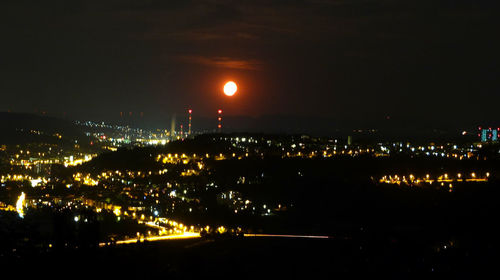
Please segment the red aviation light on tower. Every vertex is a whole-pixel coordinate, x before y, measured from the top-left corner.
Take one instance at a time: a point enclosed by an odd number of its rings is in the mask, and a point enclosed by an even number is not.
[[[192,109],[188,109],[189,116],[188,121],[188,135],[191,135],[191,129],[192,113]]]
[[[218,132],[221,133],[222,129],[222,111],[220,108],[218,111],[218,124],[217,129],[218,127]]]

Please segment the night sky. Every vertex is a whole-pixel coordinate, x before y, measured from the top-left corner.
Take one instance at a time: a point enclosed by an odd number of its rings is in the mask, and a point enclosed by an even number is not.
[[[387,117],[428,122],[445,121],[452,123],[499,120],[500,88],[500,9],[497,1],[409,0],[321,0],[201,1],[173,0],[79,1],[51,0],[43,1],[3,0],[0,5],[1,58],[0,65],[0,111],[30,112],[45,111],[51,115],[61,116],[65,112],[69,117],[113,119],[121,112],[143,113],[146,118],[183,114],[188,107],[201,117],[209,117],[222,107],[228,116],[259,117],[273,115],[345,120],[383,120]],[[232,98],[222,96],[222,87],[227,80],[234,80],[239,85],[239,92]]]

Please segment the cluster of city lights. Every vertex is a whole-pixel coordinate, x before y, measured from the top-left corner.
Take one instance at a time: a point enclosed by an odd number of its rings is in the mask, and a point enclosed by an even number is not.
[[[439,183],[444,187],[444,183],[465,182],[487,182],[490,176],[490,172],[487,172],[482,176],[477,175],[475,172],[465,174],[459,173],[451,175],[452,174],[445,173],[435,177],[428,174],[424,175],[426,176],[419,177],[412,174],[406,175],[385,175],[379,179],[379,183],[394,184],[400,185],[417,186],[424,184],[428,184]],[[449,186],[453,186],[451,183]]]
[[[73,175],[73,178],[75,181],[83,183],[85,185],[93,186],[97,186],[99,184],[99,180],[97,180],[91,177],[91,174],[88,173],[84,175],[85,174],[79,173],[77,173]]]

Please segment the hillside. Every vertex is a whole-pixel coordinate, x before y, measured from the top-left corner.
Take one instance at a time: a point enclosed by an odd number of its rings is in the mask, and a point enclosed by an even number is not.
[[[68,121],[56,118],[23,113],[14,113],[0,112],[0,144],[14,144],[37,143],[57,143],[85,139],[84,134],[74,125]]]

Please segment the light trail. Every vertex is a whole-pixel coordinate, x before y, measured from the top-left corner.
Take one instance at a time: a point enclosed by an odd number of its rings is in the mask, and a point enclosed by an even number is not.
[[[145,223],[141,223],[143,224],[150,227],[162,230],[166,230],[167,228],[156,224],[153,222],[143,222]]]
[[[150,242],[166,240],[172,240],[187,239],[200,238],[200,234],[198,233],[186,232],[185,233],[176,235],[157,236],[142,238],[139,239],[140,243],[146,241]],[[129,244],[136,243],[138,242],[138,238],[131,238],[133,239],[120,240],[115,242],[115,244],[119,245],[120,244]],[[99,247],[103,247],[107,245],[107,243],[99,243]]]
[[[329,239],[334,237],[326,236],[322,236],[304,235],[289,235],[271,234],[244,234],[244,237],[272,237],[291,238],[301,238],[320,239]]]
[[[192,239],[201,237],[199,233],[186,232],[182,234],[161,236],[156,236],[143,238],[137,239],[139,238],[134,238],[123,240],[117,241],[113,244],[119,245],[124,244],[131,244],[139,242],[143,242],[146,241],[150,242],[168,240]],[[296,238],[319,239],[333,239],[333,236],[326,236],[304,235],[296,235],[274,234],[244,234],[244,237],[262,237],[285,238]],[[100,243],[99,246],[103,247],[107,245],[107,243]]]

